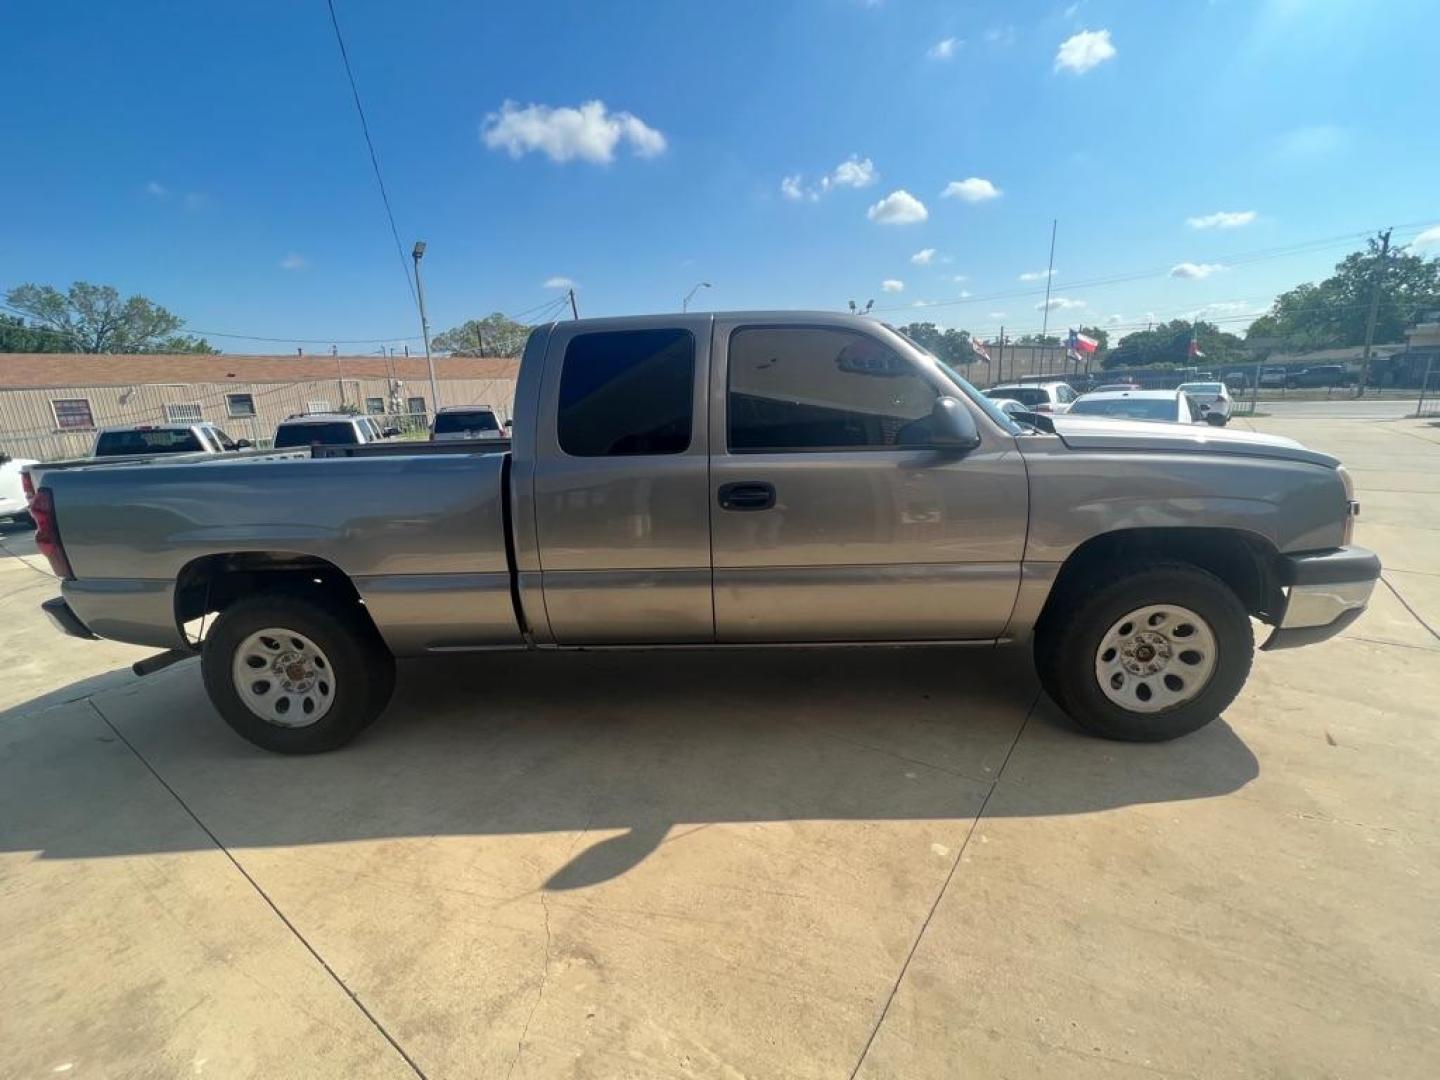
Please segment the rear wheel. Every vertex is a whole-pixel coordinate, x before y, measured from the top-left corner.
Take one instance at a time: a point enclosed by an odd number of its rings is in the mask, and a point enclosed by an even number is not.
[[[1232,590],[1216,576],[1186,563],[1156,562],[1124,571],[1117,567],[1094,573],[1095,580],[1110,583],[1058,596],[1036,636],[1036,663],[1044,688],[1079,726],[1102,737],[1132,741],[1161,741],[1192,732],[1216,718],[1235,698],[1248,676],[1255,646],[1249,616]]]
[[[205,640],[202,657],[202,673],[209,698],[229,725],[253,744],[278,753],[315,753],[339,748],[368,726],[385,707],[394,688],[394,660],[367,623],[341,615],[320,603],[284,594],[262,594],[234,603],[221,614]]]

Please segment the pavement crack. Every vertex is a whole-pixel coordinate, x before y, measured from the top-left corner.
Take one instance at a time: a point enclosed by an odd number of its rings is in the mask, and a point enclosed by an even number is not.
[[[959,847],[951,866],[920,926],[892,985],[884,1005],[874,1023],[854,1067],[849,1075],[849,1080],[855,1080],[887,1016],[894,999],[923,938],[963,858],[1013,753],[1038,705],[1042,693],[1037,691],[1008,748],[1001,763],[994,776],[966,835]]]
[[[517,1042],[516,1054],[512,1060],[506,1074],[508,1080],[523,1056],[529,1028],[543,998],[548,979],[552,944],[550,921],[550,911],[547,900],[547,895],[543,888],[538,894],[544,917],[545,943],[542,964],[542,970],[536,997],[530,1009]]]
[[[1430,625],[1409,603],[1388,579],[1382,575],[1381,580],[1394,596],[1419,624],[1436,639],[1440,641],[1440,632]]]
[[[370,1024],[386,1041],[420,1080],[427,1080],[426,1074],[316,949],[225,845],[151,763],[104,713],[93,700],[86,698],[87,703],[101,720],[168,793],[248,883],[261,899],[355,1006]]]

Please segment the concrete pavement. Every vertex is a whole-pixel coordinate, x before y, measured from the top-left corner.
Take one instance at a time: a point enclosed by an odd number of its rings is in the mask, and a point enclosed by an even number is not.
[[[1440,1068],[1440,848],[1434,703],[1440,687],[1439,429],[1419,422],[1345,423],[1271,418],[1251,422],[1335,452],[1351,463],[1364,507],[1358,540],[1381,550],[1388,584],[1345,637],[1310,649],[1259,655],[1250,684],[1223,721],[1171,745],[1126,747],[1076,735],[1037,690],[1024,654],[945,650],[529,656],[409,664],[387,716],[346,752],[310,759],[268,757],[229,734],[207,705],[192,661],[139,681],[123,670],[140,650],[55,637],[34,608],[54,585],[12,559],[0,560],[0,642],[9,658],[0,699],[0,1075],[357,1076],[1431,1076]]]

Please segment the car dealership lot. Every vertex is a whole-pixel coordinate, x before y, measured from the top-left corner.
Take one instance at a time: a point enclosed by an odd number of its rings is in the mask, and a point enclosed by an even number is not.
[[[1259,657],[1249,685],[1221,722],[1170,745],[1124,746],[1078,736],[1039,693],[1023,653],[939,649],[492,656],[409,664],[387,715],[349,750],[318,758],[273,758],[240,741],[211,712],[192,661],[139,681],[124,669],[148,650],[61,638],[37,611],[55,583],[0,551],[0,972],[0,1075],[288,1076],[734,1076],[1433,1075],[1440,1067],[1440,732],[1440,427],[1425,421],[1293,417],[1277,414],[1239,423],[1296,437],[1347,461],[1363,508],[1356,537],[1387,564],[1369,612],[1339,640]],[[23,555],[29,534],[5,532],[0,542]]]

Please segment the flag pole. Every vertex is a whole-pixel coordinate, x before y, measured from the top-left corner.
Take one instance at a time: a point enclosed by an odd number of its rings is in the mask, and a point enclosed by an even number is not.
[[[1045,297],[1043,308],[1041,342],[1043,348],[1048,329],[1048,316],[1050,308],[1050,298],[1053,275],[1053,267],[1055,244],[1058,219],[1052,219],[1052,233],[1050,245],[1049,260],[1047,267]]]

